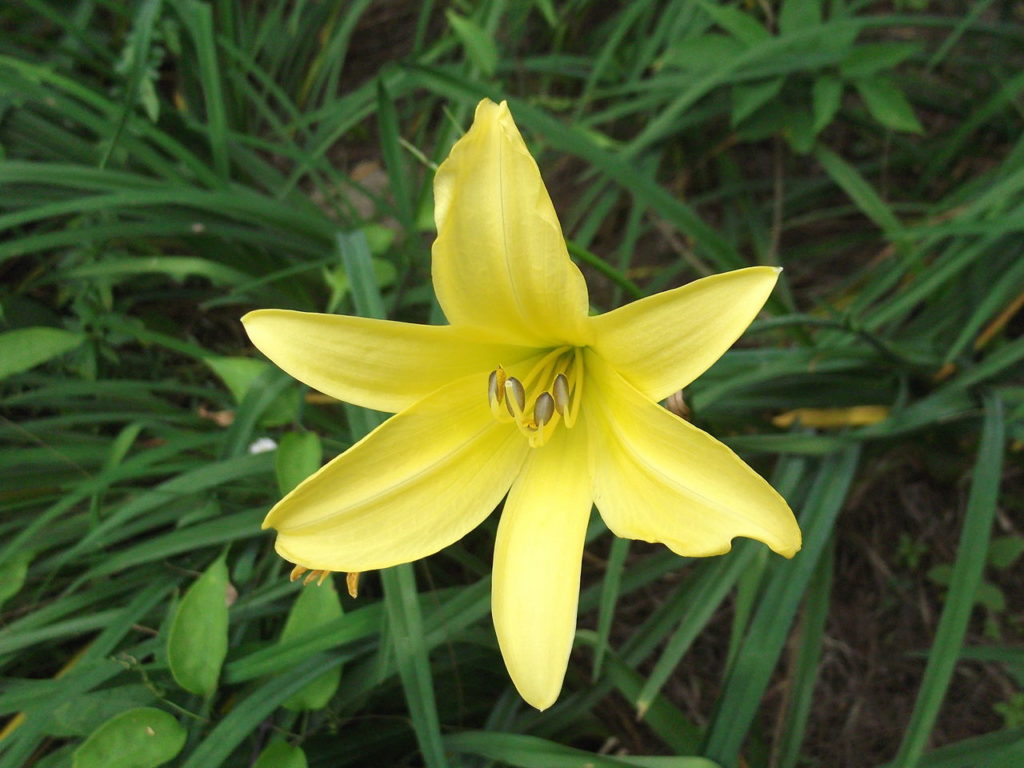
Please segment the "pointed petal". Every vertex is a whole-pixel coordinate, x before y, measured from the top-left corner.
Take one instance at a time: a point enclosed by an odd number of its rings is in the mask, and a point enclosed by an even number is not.
[[[497,536],[493,568],[492,613],[501,652],[513,682],[525,701],[540,710],[548,708],[556,699],[561,689],[575,633],[583,546],[591,505],[591,484],[585,436],[581,424],[572,430],[560,429],[545,447],[532,449],[522,474],[513,485],[503,510]]]
[[[594,441],[595,502],[608,527],[618,536],[663,543],[682,556],[709,556],[729,551],[733,536],[755,538],[785,557],[792,557],[801,547],[801,533],[791,510],[780,495],[725,445],[646,398],[593,353],[587,353],[588,392],[584,410]],[[599,408],[591,407],[598,400]]]
[[[530,155],[504,101],[499,106],[486,99],[478,105],[472,128],[458,141],[435,175],[435,218],[439,234],[433,246],[432,274],[436,295],[450,323],[489,329],[499,338],[512,339],[525,344],[585,343],[588,296],[583,276],[569,258],[560,225],[534,159]]]
[[[710,276],[680,287],[642,299],[605,314],[590,318],[593,337],[593,348],[643,394],[656,402],[689,384],[714,363],[739,337],[760,311],[776,283],[780,270],[773,267],[753,267]]]
[[[395,412],[405,409],[449,382],[472,373],[487,373],[498,365],[513,363],[536,351],[472,340],[468,331],[448,326],[430,326],[358,317],[279,310],[258,310],[247,314],[241,320],[254,345],[277,365],[292,376],[318,390],[341,400],[377,410]]]
[[[263,526],[278,529],[277,550],[283,557],[309,569],[354,572],[379,569],[427,556],[459,539],[491,513],[518,473],[529,447],[512,425],[494,422],[486,400],[487,378],[485,374],[457,380],[392,418],[297,487],[270,511]]]

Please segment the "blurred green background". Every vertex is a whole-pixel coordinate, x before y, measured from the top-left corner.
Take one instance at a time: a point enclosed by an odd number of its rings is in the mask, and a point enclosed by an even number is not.
[[[902,766],[1010,768],[1024,764],[1024,621],[1020,572],[1024,423],[1024,10],[1012,0],[501,1],[313,0],[12,0],[0,14],[0,768],[368,766],[752,768]],[[506,99],[533,150],[599,311],[707,274],[758,263],[785,267],[780,287],[742,342],[684,393],[691,419],[739,451],[783,492],[801,519],[806,546],[792,562],[745,541],[724,557],[685,561],[661,547],[613,539],[595,516],[584,562],[580,628],[560,702],[541,714],[519,700],[501,663],[489,617],[489,565],[497,517],[443,553],[385,575],[365,574],[355,601],[341,584],[301,590],[258,526],[270,503],[376,423],[373,415],[312,393],[259,358],[237,320],[257,306],[365,314],[375,307],[397,320],[441,322],[429,282],[433,172],[484,97]]]

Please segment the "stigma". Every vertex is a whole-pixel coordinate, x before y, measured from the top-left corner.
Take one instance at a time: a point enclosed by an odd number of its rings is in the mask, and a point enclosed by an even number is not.
[[[493,417],[502,423],[512,422],[527,438],[531,447],[543,446],[560,423],[570,430],[577,420],[582,394],[582,355],[573,347],[559,347],[539,359],[522,379],[508,375],[500,365],[490,373],[488,380],[488,401]]]

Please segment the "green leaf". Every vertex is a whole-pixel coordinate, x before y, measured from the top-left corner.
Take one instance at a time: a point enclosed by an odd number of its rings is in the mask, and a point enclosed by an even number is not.
[[[889,77],[878,76],[868,79],[855,80],[854,84],[872,116],[885,126],[895,130],[914,133],[922,133],[923,129],[916,116],[911,105],[897,85]]]
[[[275,741],[270,744],[259,756],[252,768],[308,768],[308,763],[303,750],[299,747],[290,745],[283,741]]]
[[[533,0],[533,4],[541,13],[551,28],[557,27],[558,21],[557,13],[554,7],[552,0]]]
[[[455,35],[462,45],[470,61],[487,77],[493,76],[496,70],[498,61],[498,50],[493,38],[472,20],[461,16],[448,9],[446,17]]]
[[[1024,537],[1013,535],[994,538],[990,545],[987,557],[988,564],[997,569],[1008,569],[1024,552]]]
[[[86,340],[84,335],[58,328],[44,327],[29,327],[10,331],[0,334],[0,379],[23,372],[57,357],[80,346]]]
[[[207,697],[215,691],[223,662],[226,656],[228,643],[228,571],[223,554],[195,582],[187,591],[177,609],[168,638],[167,651],[168,663],[174,679],[184,690]]]
[[[268,371],[276,369],[265,361],[246,357],[208,356],[203,360],[225,384],[237,404],[241,404],[258,377]],[[263,426],[270,427],[289,423],[295,420],[300,405],[301,393],[297,387],[288,387],[269,404],[259,418],[259,423]]]
[[[820,145],[815,151],[815,156],[835,183],[842,188],[864,214],[888,234],[896,233],[902,229],[902,225],[894,213],[857,169],[849,164],[838,155]]]
[[[0,608],[9,599],[18,593],[24,584],[28,571],[28,567],[33,557],[33,553],[26,550],[19,550],[0,564]]]
[[[779,31],[783,36],[801,30],[815,27],[822,23],[822,15],[821,0],[784,0],[778,18]]]
[[[843,88],[843,83],[839,78],[829,75],[822,75],[816,79],[812,88],[813,120],[812,129],[815,136],[830,124],[840,108]]]
[[[998,506],[1004,456],[1005,425],[1002,404],[996,395],[988,393],[985,397],[985,416],[964,519],[948,592],[912,715],[896,758],[891,764],[892,768],[911,768],[917,765],[928,741],[953,675],[982,578],[992,527]]]
[[[716,24],[724,29],[741,42],[750,45],[769,39],[771,35],[763,25],[751,16],[733,7],[702,1],[700,4],[703,10],[713,19]]]
[[[915,43],[870,43],[854,47],[839,66],[840,73],[844,78],[853,79],[867,77],[890,70],[920,50],[920,46]]]
[[[979,585],[974,598],[975,603],[993,612],[1001,612],[1005,610],[1006,606],[1006,599],[1004,594],[999,587],[986,581],[982,581]]]
[[[794,151],[799,154],[808,154],[814,146],[815,133],[813,129],[813,118],[811,114],[806,108],[795,106],[787,110],[783,132],[784,136]]]
[[[281,635],[281,642],[285,642],[335,620],[342,616],[342,607],[331,576],[328,576],[324,583],[318,586],[311,584],[301,589],[288,617]],[[341,675],[341,666],[336,666],[311,682],[304,688],[286,699],[282,704],[285,708],[296,711],[322,709],[337,690]]]
[[[731,121],[734,128],[755,112],[763,105],[776,97],[782,89],[785,78],[779,77],[764,81],[736,84],[732,90],[732,112]]]
[[[744,141],[759,141],[783,132],[786,127],[790,106],[780,100],[768,102],[741,125],[736,128],[736,135]]]
[[[144,707],[125,712],[111,719],[95,731],[73,754],[73,768],[153,768],[169,761],[179,753],[185,744],[186,732],[173,716],[159,709]]]
[[[322,448],[319,436],[313,432],[288,432],[281,438],[275,456],[275,468],[279,492],[283,497],[320,468],[322,459]]]
[[[667,52],[662,61],[662,65],[694,72],[709,72],[722,69],[744,51],[744,45],[734,38],[720,33],[710,33],[685,39]]]
[[[458,753],[481,756],[520,768],[626,768],[630,766],[643,766],[651,768],[719,768],[719,764],[703,757],[644,757],[625,755],[608,756],[585,751],[535,736],[489,731],[467,731],[445,737],[445,744],[448,749]]]
[[[96,730],[106,721],[125,711],[126,707],[143,707],[155,702],[154,694],[143,684],[133,684],[86,693],[79,696],[64,697],[53,703],[32,713],[33,718],[37,716],[47,721],[41,727],[47,735],[60,737],[85,736]]]

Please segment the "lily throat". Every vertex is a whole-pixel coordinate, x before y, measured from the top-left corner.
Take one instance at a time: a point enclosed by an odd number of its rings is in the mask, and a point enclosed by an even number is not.
[[[560,423],[570,430],[576,422],[582,398],[583,380],[583,349],[564,346],[556,348],[539,358],[522,378],[511,376],[500,365],[489,374],[487,396],[492,415],[501,423],[513,423],[528,440],[530,447],[540,447],[546,443]]]

